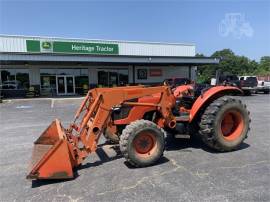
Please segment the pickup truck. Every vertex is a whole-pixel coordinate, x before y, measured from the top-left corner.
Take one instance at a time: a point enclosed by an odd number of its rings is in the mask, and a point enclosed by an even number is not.
[[[258,83],[257,77],[255,76],[239,76],[228,74],[230,75],[223,75],[221,74],[218,79],[218,85],[227,84],[233,85],[236,86],[241,89],[244,93],[244,95],[251,95],[251,94],[256,92],[257,87]]]
[[[269,94],[270,92],[270,82],[266,82],[266,81],[259,80],[258,83],[256,90],[256,93],[263,92],[265,94]]]
[[[257,77],[255,76],[239,76],[239,80],[240,82],[238,87],[241,88],[245,95],[251,95],[251,94],[256,92],[257,87],[258,83]]]

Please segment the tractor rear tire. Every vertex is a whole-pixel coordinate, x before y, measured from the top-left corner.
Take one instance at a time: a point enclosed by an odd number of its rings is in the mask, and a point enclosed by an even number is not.
[[[133,122],[126,126],[126,127],[123,131],[119,142],[121,151],[123,155],[126,159],[132,166],[139,167],[144,167],[152,165],[156,163],[160,159],[163,154],[165,146],[165,131],[161,128],[160,128],[154,123],[150,121],[146,120],[138,120]]]
[[[199,132],[202,140],[206,145],[215,150],[223,152],[235,150],[238,148],[247,136],[249,129],[250,120],[249,116],[249,112],[246,107],[241,101],[241,100],[226,96],[223,96],[214,101],[207,107],[202,116],[199,124],[200,128]]]

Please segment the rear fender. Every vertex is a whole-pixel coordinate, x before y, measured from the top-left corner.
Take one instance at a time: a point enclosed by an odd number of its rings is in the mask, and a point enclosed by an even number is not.
[[[189,123],[190,122],[192,122],[200,110],[201,109],[208,105],[209,103],[218,98],[222,96],[227,95],[243,94],[242,90],[239,89],[239,88],[231,86],[216,86],[211,88],[198,97],[196,101],[194,103],[190,111]]]

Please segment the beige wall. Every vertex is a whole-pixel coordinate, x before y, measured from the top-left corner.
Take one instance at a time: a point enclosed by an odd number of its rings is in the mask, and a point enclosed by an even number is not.
[[[171,78],[184,77],[188,78],[189,76],[189,70],[188,66],[150,66],[152,67],[144,66],[136,66],[135,71],[135,82],[138,83],[155,83],[162,82],[166,79]],[[147,80],[139,80],[137,76],[137,69],[147,69],[148,73]],[[150,70],[152,69],[160,69],[162,72],[162,76],[150,76]]]

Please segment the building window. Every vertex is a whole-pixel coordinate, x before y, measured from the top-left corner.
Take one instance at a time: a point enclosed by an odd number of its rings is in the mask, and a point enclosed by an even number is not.
[[[75,73],[76,69],[70,69],[67,68],[63,69],[57,69],[57,75],[74,75],[74,71]]]
[[[120,86],[124,86],[128,84],[129,83],[128,78],[128,69],[120,69],[119,71],[118,69],[119,84]]]
[[[98,72],[98,85],[101,87],[109,87],[120,86],[124,86],[128,84],[128,69],[99,69]]]
[[[25,90],[29,88],[29,70],[27,69],[2,69],[1,72],[1,81],[0,81],[2,89],[6,89],[21,90]]]
[[[84,94],[85,91],[89,89],[89,82],[88,73],[88,69],[84,68],[86,69],[74,69],[74,72],[73,73],[75,77],[75,93],[80,94]]]
[[[56,70],[58,69],[40,69],[40,73],[41,89],[41,93],[44,95],[55,95],[56,93]]]

